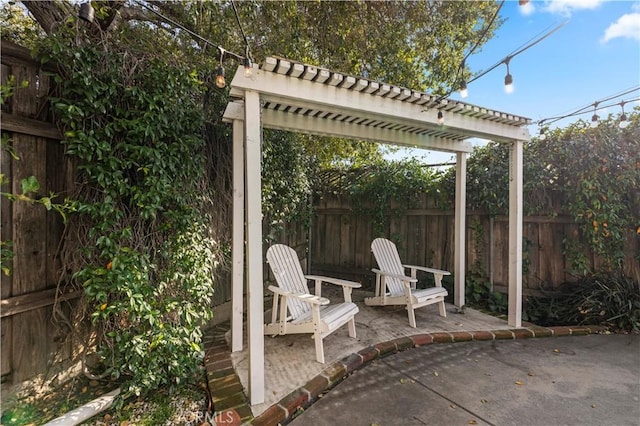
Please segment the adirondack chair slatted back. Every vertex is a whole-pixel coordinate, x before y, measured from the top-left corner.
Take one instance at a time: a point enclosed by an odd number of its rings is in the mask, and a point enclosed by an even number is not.
[[[307,281],[302,270],[297,254],[293,248],[281,244],[277,244],[270,247],[267,252],[266,257],[278,285],[283,290],[294,293],[310,293],[308,288]],[[311,309],[310,305],[290,296],[287,300],[287,306],[290,314],[294,320]]]
[[[371,243],[371,248],[377,263],[380,270],[394,274],[405,275],[405,271],[398,253],[396,245],[392,242],[383,238],[377,238]],[[404,286],[401,280],[393,277],[385,277],[387,288],[392,296],[404,295]]]

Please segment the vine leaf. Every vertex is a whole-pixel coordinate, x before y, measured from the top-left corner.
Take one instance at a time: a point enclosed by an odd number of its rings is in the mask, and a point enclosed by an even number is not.
[[[37,179],[33,176],[29,176],[29,177],[21,180],[22,195],[23,194],[24,195],[37,192],[40,188],[40,185]]]

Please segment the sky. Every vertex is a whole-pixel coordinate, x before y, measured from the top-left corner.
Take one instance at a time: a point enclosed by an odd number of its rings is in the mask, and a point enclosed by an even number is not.
[[[522,7],[517,0],[506,0],[499,15],[506,20],[493,38],[467,59],[467,63],[474,74],[481,73],[560,25],[564,25],[538,43],[512,58],[510,62],[514,91],[508,95],[503,88],[507,67],[503,64],[468,85],[468,96],[463,99],[456,91],[449,98],[492,109],[530,118],[534,123],[528,130],[533,137],[539,134],[538,121],[571,113],[595,102],[636,88],[633,92],[604,103],[611,104],[640,98],[640,0],[570,0],[530,1]],[[425,158],[428,163],[446,162],[454,158],[449,154],[420,150],[413,150],[405,153]],[[582,115],[561,120],[549,125],[550,128],[565,127],[581,118],[590,122],[593,111],[593,106]],[[600,117],[621,113],[621,107],[617,105],[597,112]],[[625,111],[630,112],[639,102],[625,104]],[[471,141],[480,146],[484,141]]]

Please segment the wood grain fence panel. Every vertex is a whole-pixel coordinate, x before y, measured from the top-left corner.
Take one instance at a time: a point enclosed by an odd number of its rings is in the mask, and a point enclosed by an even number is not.
[[[337,214],[332,214],[327,216],[326,223],[326,241],[325,246],[320,247],[319,249],[327,253],[326,256],[327,263],[334,265],[340,265],[340,248],[341,242],[340,238],[341,224],[341,215]]]
[[[627,238],[624,250],[625,254],[624,265],[625,274],[639,282],[640,282],[640,232],[636,232],[636,230],[629,230],[627,233]]]
[[[340,246],[339,257],[341,266],[348,266],[354,264],[355,248],[355,233],[352,224],[354,220],[353,215],[347,214],[340,214],[340,239],[338,243]]]
[[[541,283],[539,275],[540,261],[539,224],[527,222],[523,224],[523,238],[525,242],[523,242],[524,247],[523,248],[523,288],[532,289],[538,289]]]
[[[47,178],[44,187],[45,193],[54,193],[58,195],[52,202],[59,203],[64,202],[66,187],[66,167],[64,146],[59,143],[51,141],[45,141],[47,151],[46,158],[46,174]],[[64,224],[62,216],[50,210],[47,214],[46,253],[47,253],[46,270],[46,281],[48,285],[56,285],[62,271],[62,263],[59,251],[64,229]]]
[[[326,219],[328,217],[319,210],[312,223],[312,229],[311,233],[312,237],[311,246],[311,250],[312,262],[315,263],[326,264],[326,252],[320,248],[326,246],[325,239]]]
[[[558,262],[557,244],[554,242],[556,238],[555,239],[556,226],[551,223],[539,223],[539,239],[540,253],[539,257],[540,271],[539,275],[543,285],[554,283],[555,276],[557,278],[558,263],[564,264],[562,262]],[[559,256],[563,256],[561,251]]]
[[[13,317],[13,329],[12,358],[13,362],[12,381],[18,383],[32,378],[36,375],[45,372],[51,352],[52,335],[51,324],[51,307],[45,307],[30,311],[18,314]]]
[[[10,74],[14,75],[16,87],[14,90],[12,98],[12,110],[13,114],[30,118],[36,118],[44,100],[39,95],[39,80],[37,68],[32,64],[21,64],[17,63],[11,66]],[[23,82],[27,86],[23,88]]]
[[[371,218],[368,216],[357,216],[356,220],[355,255],[355,267],[369,270],[374,265],[371,250],[371,243],[373,239]]]
[[[1,381],[5,383],[6,377],[13,371],[12,356],[12,346],[13,336],[12,332],[13,318],[7,318],[0,320],[0,329],[1,347],[0,357],[1,355],[0,364],[0,374],[2,378]]]
[[[4,197],[0,197],[0,217],[1,221],[0,232],[0,237],[2,241],[13,241],[13,236],[12,203]],[[12,185],[11,181],[13,173],[11,156],[3,149],[0,152],[0,163],[1,171],[7,180],[0,188],[2,192],[10,193],[12,190]],[[12,295],[12,275],[6,275],[0,272],[0,297],[7,298]],[[13,261],[9,260],[8,265],[13,270]],[[4,136],[6,132],[2,132]]]
[[[492,269],[493,273],[494,283],[500,285],[508,285],[508,223],[500,221],[494,221],[494,247],[493,251],[494,255]]]
[[[44,278],[46,269],[46,221],[47,210],[41,205],[33,205],[23,202],[14,202],[13,207],[14,247],[15,258],[14,263],[13,296],[20,295],[46,288],[47,284]],[[46,168],[44,160],[46,156],[46,140],[25,135],[14,134],[14,147],[20,157],[19,161],[14,162],[14,175],[12,181],[13,192],[19,195],[22,191],[20,180],[34,175],[39,182],[46,182]],[[41,277],[35,280],[34,277]],[[38,195],[42,195],[41,191]]]

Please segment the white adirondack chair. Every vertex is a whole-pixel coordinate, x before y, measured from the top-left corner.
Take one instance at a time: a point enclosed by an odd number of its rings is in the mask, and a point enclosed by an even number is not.
[[[301,333],[312,333],[315,341],[316,359],[319,363],[324,363],[323,339],[343,325],[348,323],[349,336],[355,338],[356,334],[354,315],[359,312],[359,308],[351,300],[352,289],[361,287],[360,283],[334,278],[311,275],[304,275],[296,251],[290,247],[281,244],[277,244],[270,247],[267,252],[267,260],[279,286],[268,286],[274,294],[271,323],[265,325],[264,333],[270,335],[279,335]],[[343,286],[344,303],[330,304],[329,300],[321,296],[321,283],[328,283]],[[315,295],[311,295],[306,280],[315,280]]]
[[[410,326],[416,328],[416,323],[414,309],[438,303],[440,316],[446,317],[446,311],[444,299],[448,294],[447,290],[442,286],[442,276],[451,274],[450,272],[426,267],[411,265],[402,265],[395,243],[383,238],[377,238],[372,242],[371,247],[379,269],[371,269],[376,275],[376,288],[374,297],[365,298],[365,304],[376,306],[399,305],[406,305]],[[425,289],[416,289],[417,277],[417,270],[434,274],[435,286]],[[406,276],[405,269],[410,269],[410,276]]]

